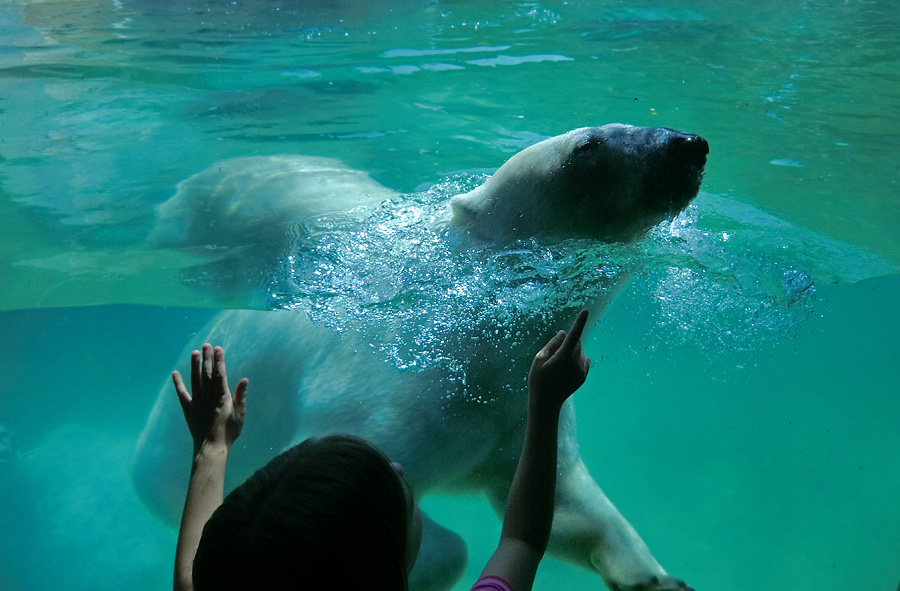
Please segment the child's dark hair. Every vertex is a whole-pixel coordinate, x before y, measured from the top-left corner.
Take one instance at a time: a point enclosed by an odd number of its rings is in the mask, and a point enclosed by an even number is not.
[[[344,434],[306,440],[277,456],[226,497],[204,528],[193,566],[193,580],[196,591],[210,591],[265,589],[271,591],[322,588],[387,590],[406,590],[407,500],[398,476],[384,454],[362,439]]]

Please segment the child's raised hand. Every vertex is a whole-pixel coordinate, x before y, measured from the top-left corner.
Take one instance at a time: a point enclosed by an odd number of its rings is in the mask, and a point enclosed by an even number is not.
[[[552,402],[560,405],[585,382],[590,366],[590,359],[584,355],[580,339],[587,321],[588,311],[583,309],[578,315],[569,331],[561,331],[548,342],[535,356],[528,377],[529,394],[535,398],[535,402]]]
[[[224,353],[221,347],[212,347],[208,342],[202,346],[202,351],[193,351],[191,357],[191,394],[189,394],[181,376],[177,371],[172,373],[173,382],[189,429],[194,442],[195,454],[204,444],[219,444],[229,447],[240,434],[245,417],[248,380],[244,378],[237,384],[233,399],[229,389],[225,369]]]

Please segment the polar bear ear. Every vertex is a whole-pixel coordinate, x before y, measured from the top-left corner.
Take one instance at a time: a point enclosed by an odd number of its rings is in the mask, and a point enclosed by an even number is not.
[[[579,154],[593,150],[598,146],[605,143],[605,138],[596,134],[589,136],[586,135],[579,138],[572,150],[573,154]]]
[[[451,206],[453,217],[453,223],[460,227],[473,225],[483,209],[484,205],[482,201],[477,194],[480,190],[476,189],[467,193],[454,196],[451,200]]]
[[[591,130],[593,132],[583,134],[579,137],[568,155],[568,159],[573,160],[584,158],[604,158],[611,148],[609,140],[604,134]]]

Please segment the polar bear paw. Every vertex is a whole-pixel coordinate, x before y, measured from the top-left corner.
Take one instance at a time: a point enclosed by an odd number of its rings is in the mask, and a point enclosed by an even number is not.
[[[610,591],[695,591],[683,581],[669,575],[654,558],[647,547],[630,525],[623,521],[623,527],[616,532],[618,536],[614,543],[611,539],[591,555],[591,563],[598,571]]]
[[[687,586],[685,582],[667,575],[661,577],[653,575],[643,581],[625,584],[620,583],[618,584],[612,583],[609,585],[610,591],[695,591],[692,587]]]

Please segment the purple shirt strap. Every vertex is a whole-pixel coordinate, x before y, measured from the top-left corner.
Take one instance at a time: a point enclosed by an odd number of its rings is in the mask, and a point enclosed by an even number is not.
[[[479,579],[471,589],[471,591],[513,591],[512,587],[504,580],[498,577],[493,576],[490,576]]]

